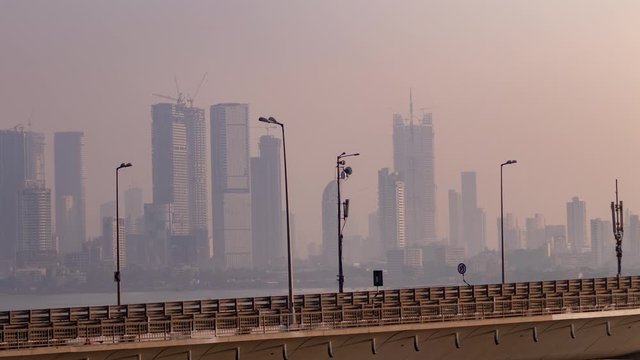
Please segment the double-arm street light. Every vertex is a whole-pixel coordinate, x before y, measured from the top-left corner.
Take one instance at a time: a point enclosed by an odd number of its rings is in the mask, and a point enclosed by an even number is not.
[[[116,196],[116,220],[115,218],[116,226],[116,271],[114,274],[114,280],[117,284],[117,305],[120,306],[121,304],[121,283],[120,260],[120,246],[119,205],[119,170],[125,168],[133,166],[131,163],[121,163],[116,169],[116,182],[115,186]]]
[[[338,276],[339,288],[339,292],[342,293],[344,289],[343,257],[343,245],[342,222],[343,218],[342,209],[343,205],[345,210],[344,217],[346,220],[348,208],[348,200],[343,204],[341,199],[340,180],[348,177],[352,172],[351,167],[345,167],[346,162],[342,158],[361,155],[358,153],[347,154],[343,152],[337,156],[336,163],[336,176],[337,186],[338,208],[338,258],[339,272]]]
[[[506,165],[516,164],[518,162],[515,160],[508,160],[500,165],[500,199],[501,215],[500,219],[501,223],[501,254],[502,262],[501,260],[502,270],[502,283],[505,284],[505,256],[504,233],[504,217],[503,194],[503,167]]]
[[[287,244],[288,275],[288,290],[289,304],[288,304],[291,314],[293,314],[293,321],[295,324],[295,313],[293,293],[293,281],[292,258],[292,248],[290,232],[290,225],[289,204],[288,189],[287,164],[285,133],[284,124],[278,121],[273,117],[266,118],[261,116],[258,120],[265,123],[278,125],[281,127],[282,133],[284,171],[285,191],[286,222]]]

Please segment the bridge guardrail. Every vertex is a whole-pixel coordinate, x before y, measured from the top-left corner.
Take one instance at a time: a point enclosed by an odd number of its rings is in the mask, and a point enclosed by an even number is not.
[[[504,301],[483,301],[472,303],[462,303],[357,309],[302,312],[295,314],[295,322],[292,314],[267,314],[232,316],[204,319],[168,320],[148,320],[144,321],[133,319],[125,322],[109,324],[63,326],[30,326],[14,328],[4,325],[0,332],[0,350],[60,346],[80,346],[94,344],[108,344],[128,342],[157,341],[187,338],[231,336],[262,333],[273,333],[320,329],[333,329],[408,324],[534,316],[553,314],[590,312],[623,309],[640,308],[640,296],[633,294],[614,294],[610,295],[588,295],[571,297],[524,299]]]

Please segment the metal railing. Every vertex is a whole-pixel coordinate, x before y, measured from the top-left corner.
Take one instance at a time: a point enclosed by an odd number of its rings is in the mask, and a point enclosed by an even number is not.
[[[550,314],[577,313],[640,308],[640,292],[627,294],[564,296],[553,298],[539,298],[502,301],[484,301],[431,305],[413,305],[397,307],[384,307],[315,311],[304,311],[295,314],[296,318],[294,323],[291,314],[264,314],[231,316],[227,314],[205,319],[170,320],[126,319],[118,323],[108,323],[81,325],[61,325],[37,326],[26,324],[4,325],[0,332],[0,350],[58,346],[79,346],[95,344],[108,344],[149,341],[162,341],[191,338],[216,337],[287,332],[318,329],[322,330],[408,324],[537,316]]]
[[[581,279],[553,280],[499,284],[487,284],[468,286],[447,286],[383,290],[379,291],[359,291],[340,293],[302,294],[296,295],[294,301],[296,312],[305,311],[336,310],[344,307],[367,306],[401,307],[426,302],[433,305],[454,301],[461,302],[476,302],[480,299],[499,300],[516,300],[522,298],[592,295],[607,295],[634,292],[640,292],[640,276]],[[209,299],[118,305],[84,306],[59,308],[0,311],[0,326],[25,324],[38,325],[42,324],[61,325],[72,323],[79,324],[90,322],[121,321],[134,318],[144,318],[169,320],[178,317],[211,317],[219,314],[252,315],[265,312],[279,313],[288,311],[288,296],[263,296],[257,297],[222,299]]]

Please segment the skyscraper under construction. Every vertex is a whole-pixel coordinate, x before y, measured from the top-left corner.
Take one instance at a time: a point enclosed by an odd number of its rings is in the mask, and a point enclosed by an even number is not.
[[[195,252],[199,263],[206,262],[211,258],[211,248],[208,237],[207,224],[206,141],[206,128],[204,110],[180,101],[174,103],[161,103],[152,105],[152,136],[153,200],[155,204],[169,204],[172,212],[171,221],[171,234],[181,241],[193,240],[194,244],[173,244],[174,247],[195,247]]]
[[[434,178],[434,135],[431,113],[424,113],[420,121],[415,121],[413,111],[413,103],[410,95],[410,114],[408,120],[403,119],[400,114],[395,114],[393,118],[393,134],[394,168],[404,182],[405,190],[405,210],[406,242],[408,247],[413,247],[425,245],[436,240],[436,201],[435,196],[436,188]]]

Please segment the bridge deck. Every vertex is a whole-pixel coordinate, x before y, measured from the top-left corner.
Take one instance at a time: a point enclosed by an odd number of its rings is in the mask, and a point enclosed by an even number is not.
[[[635,308],[640,308],[640,276],[545,281],[519,283],[434,287],[341,293],[295,295],[295,315],[290,314],[287,308],[287,296],[222,299],[210,299],[156,303],[4,311],[0,311],[0,350],[51,346],[159,340],[206,336],[226,336],[243,334],[373,326],[531,316],[572,312],[588,312]]]

